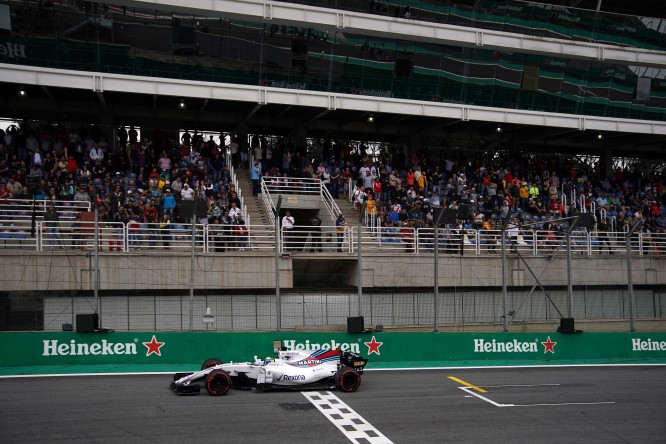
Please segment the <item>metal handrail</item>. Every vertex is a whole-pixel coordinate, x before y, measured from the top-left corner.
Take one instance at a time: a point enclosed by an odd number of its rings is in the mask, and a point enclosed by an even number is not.
[[[234,186],[236,194],[240,201],[240,208],[246,223],[249,224],[251,223],[250,216],[247,210],[247,208],[241,188],[239,185],[237,176],[234,168],[232,164],[229,164],[229,169],[231,180]]]
[[[36,217],[41,218],[43,213],[45,212],[50,204],[53,204],[61,219],[75,219],[78,214],[83,211],[91,211],[91,203],[86,201],[63,200],[13,199],[9,199],[0,205],[3,214],[1,216],[6,219],[10,216],[15,219],[31,219],[34,210]]]
[[[65,220],[55,223],[36,221],[34,233],[29,221],[0,220],[0,252],[15,249],[46,251],[57,249],[94,249],[94,222]],[[137,223],[99,222],[98,248],[102,251],[115,252],[185,249],[191,249],[191,224],[172,223],[166,228],[157,223]],[[415,229],[407,226],[375,227],[362,226],[360,234],[364,253],[404,252],[409,253],[433,253],[434,231],[432,227]],[[238,240],[232,245],[221,247],[214,242],[226,242],[235,225],[196,225],[195,244],[198,251],[209,253],[220,251],[272,251],[275,246],[275,226],[271,224],[256,225],[244,224],[248,243],[241,246]],[[440,252],[452,254],[485,255],[499,252],[502,244],[501,231],[458,228],[439,228]],[[504,238],[507,247],[524,255],[543,256],[565,253],[566,233],[540,229],[536,230],[520,229],[508,233]],[[626,234],[622,232],[578,229],[571,233],[572,253],[587,255],[609,253],[626,254]],[[358,231],[356,227],[325,225],[320,227],[321,251],[326,252],[342,252],[351,253],[356,251]],[[666,233],[639,232],[631,237],[631,252],[640,255],[666,255]],[[309,251],[306,245],[320,241],[311,226],[296,226],[294,231],[281,241],[280,251]]]
[[[261,186],[262,194],[265,204],[270,205],[268,213],[271,214],[274,212],[275,204],[273,197],[283,194],[292,195],[300,194],[305,195],[318,195],[321,201],[326,209],[334,219],[340,214],[340,209],[327,188],[318,178],[305,178],[270,176],[263,176],[261,179]]]

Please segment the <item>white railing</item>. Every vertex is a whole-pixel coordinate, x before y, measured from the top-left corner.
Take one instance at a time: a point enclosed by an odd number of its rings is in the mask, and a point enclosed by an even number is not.
[[[322,186],[320,179],[306,178],[287,177],[269,176],[262,177],[262,182],[265,182],[267,189],[270,193],[275,195],[284,194],[319,195],[323,194],[321,190]]]
[[[210,224],[206,226],[206,247],[207,251],[212,253],[234,251],[274,251],[275,247],[275,239],[273,226],[269,225],[212,225]]]
[[[410,227],[399,227],[395,226],[387,227],[371,227],[363,226],[361,232],[362,253],[401,253],[412,254],[417,251],[417,241],[416,230]],[[353,238],[352,251],[357,251],[358,228],[353,226]]]
[[[15,249],[15,248],[31,250],[39,250],[38,237],[32,233],[32,227],[29,219],[20,221],[14,220],[4,220],[0,221],[0,247],[7,249]]]
[[[351,244],[355,241],[352,236],[348,226],[340,228],[330,225],[323,225],[318,227],[308,226],[294,226],[294,228],[289,230],[282,228],[281,244],[281,253],[300,252],[323,252],[327,253],[340,252],[351,252],[356,248]]]
[[[264,203],[268,206],[267,211],[272,220],[275,204],[275,200],[280,195],[301,195],[318,196],[324,206],[334,220],[340,213],[340,209],[327,188],[318,178],[303,178],[268,176],[264,176],[261,180],[261,190]]]
[[[323,184],[321,184],[321,200],[325,207],[334,219],[341,213],[339,208],[327,187]]]
[[[49,205],[53,204],[61,219],[75,219],[81,211],[90,211],[92,205],[88,202],[82,201],[56,200],[42,200],[22,199],[10,199],[0,205],[0,219],[10,220],[31,219],[34,211],[36,217],[40,219],[46,211]]]
[[[355,187],[353,184],[353,180],[354,179],[351,178],[347,179],[343,179],[343,184],[342,193],[346,193],[346,199],[350,201],[352,201],[353,197],[353,194]]]
[[[261,189],[261,201],[264,206],[265,212],[268,216],[268,217],[274,227],[275,221],[275,204],[273,200],[273,196],[269,187],[270,181],[262,179],[260,183]],[[271,181],[275,180],[281,178],[271,178]],[[276,198],[277,201],[277,195]]]
[[[95,222],[66,220],[58,222],[36,221],[33,234],[31,221],[0,220],[0,251],[18,249],[35,251],[70,250],[95,250]],[[98,222],[98,249],[105,252],[160,251],[170,250],[189,251],[192,246],[192,224],[173,223],[167,226],[156,224]],[[275,248],[275,231],[273,225],[206,225],[196,224],[195,229],[195,251],[206,253],[237,251],[272,252]],[[282,238],[278,240],[280,253],[301,252],[352,253],[357,251],[358,227],[324,225],[317,228],[310,226],[295,226],[293,230],[283,230]],[[420,254],[432,253],[434,249],[434,228],[415,229],[408,226],[372,227],[363,225],[361,229],[362,252],[370,254],[397,253]],[[495,230],[484,230],[439,228],[439,252],[446,254],[480,255],[499,254],[502,248],[502,232]],[[504,234],[505,249],[508,254],[541,255],[566,254],[566,237],[564,233],[544,230],[521,230]],[[626,254],[625,232],[581,231],[571,233],[571,253],[579,255]],[[631,239],[631,253],[641,255],[666,255],[666,233],[635,233]]]
[[[94,250],[95,240],[95,223],[88,221],[61,221],[56,223],[48,222],[38,222],[36,234],[40,252],[56,249],[71,249]],[[127,227],[124,223],[99,222],[98,226],[99,246],[100,251],[127,251]]]
[[[250,224],[251,222],[249,213],[248,213],[246,204],[245,204],[241,189],[239,185],[238,180],[235,169],[231,163],[227,163],[229,170],[231,180],[234,186],[234,190],[236,193],[240,201],[240,208],[244,218],[245,224]]]

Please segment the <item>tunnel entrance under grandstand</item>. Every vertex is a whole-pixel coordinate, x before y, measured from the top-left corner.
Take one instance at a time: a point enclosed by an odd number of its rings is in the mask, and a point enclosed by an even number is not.
[[[309,289],[317,289],[317,291],[327,289],[354,288],[354,286],[344,282],[344,277],[353,273],[356,266],[357,258],[355,255],[345,258],[336,257],[324,260],[312,260],[312,258],[292,258],[294,276],[293,283],[293,288],[302,290]]]
[[[294,219],[294,228],[288,231],[282,230],[283,236],[284,254],[304,252],[323,252],[323,244],[329,245],[333,243],[332,234],[329,232],[322,232],[322,219],[329,226],[332,216],[316,208],[300,208],[296,209],[288,208],[283,208],[280,215],[280,221],[284,217],[287,210]]]

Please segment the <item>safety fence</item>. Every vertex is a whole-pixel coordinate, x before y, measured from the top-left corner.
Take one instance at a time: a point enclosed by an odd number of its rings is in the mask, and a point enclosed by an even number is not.
[[[567,291],[531,294],[526,290],[508,291],[506,307],[502,302],[502,292],[498,290],[480,291],[443,291],[437,297],[437,304],[432,292],[394,291],[383,293],[365,291],[361,311],[369,328],[381,325],[385,327],[414,326],[433,327],[433,321],[444,327],[454,325],[473,329],[481,325],[492,325],[501,330],[505,316],[509,321],[509,330],[519,330],[527,323],[557,322],[566,313]],[[161,295],[131,292],[131,293],[100,296],[98,309],[103,327],[121,331],[181,331],[192,330],[229,331],[250,331],[275,330],[278,326],[277,298],[270,294],[196,294],[191,298],[187,295]],[[75,325],[77,314],[94,312],[95,307],[94,297],[84,295],[68,296],[31,294],[23,296],[21,304],[14,296],[0,295],[0,302],[12,307],[0,330],[29,330],[60,331],[66,324]],[[280,294],[280,329],[291,330],[311,326],[345,325],[348,317],[358,315],[358,299],[355,292],[296,292],[292,290]],[[576,291],[571,314],[581,326],[583,321],[625,320],[629,318],[629,293],[625,288]],[[635,295],[635,316],[641,320],[662,319],[666,314],[666,293],[655,290],[636,290]],[[437,318],[433,312],[433,306],[437,306]],[[12,309],[22,305],[22,310]]]
[[[432,254],[437,240],[439,253],[469,255],[499,254],[504,246],[505,252],[526,255],[541,255],[564,254],[569,243],[572,254],[586,255],[627,253],[626,232],[573,231],[567,240],[567,233],[544,230],[521,230],[503,233],[498,230],[484,230],[440,228],[435,239],[435,230],[431,228],[361,226],[360,247],[363,253],[379,253]],[[125,252],[140,250],[167,250],[176,249],[209,253],[228,251],[275,251],[276,239],[274,226],[238,224],[227,225],[209,224],[191,224],[127,223],[99,222],[97,237],[100,251]],[[38,251],[57,249],[95,249],[95,223],[88,221],[63,221],[57,222],[37,221],[33,232],[31,224],[0,220],[0,250],[18,249]],[[319,227],[307,226],[295,226],[291,230],[282,229],[278,241],[278,253],[305,252],[355,253],[359,248],[358,227],[324,225]],[[630,253],[641,255],[666,255],[666,233],[639,232],[632,235],[629,244]]]
[[[2,225],[0,233],[0,249],[25,249],[39,251],[47,251],[55,249],[71,249],[94,250],[96,236],[100,252],[126,252],[144,250],[173,250],[205,252],[240,251],[251,250],[255,251],[266,250],[273,251],[275,247],[274,229],[270,226],[226,225],[179,224],[164,225],[157,223],[123,223],[103,222],[97,223],[97,237],[95,233],[95,222],[79,221],[54,223],[41,221],[36,223],[34,236],[29,225],[5,225],[7,221],[0,221]]]

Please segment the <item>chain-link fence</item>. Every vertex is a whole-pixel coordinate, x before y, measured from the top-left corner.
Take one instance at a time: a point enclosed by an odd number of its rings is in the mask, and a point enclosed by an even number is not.
[[[128,295],[101,296],[99,307],[101,326],[118,331],[189,331],[190,312],[193,316],[193,329],[199,331],[271,331],[277,328],[276,295],[198,295],[193,298],[192,313],[189,296]],[[482,326],[494,326],[501,330],[504,316],[508,316],[511,330],[518,324],[559,320],[567,298],[566,290],[528,297],[528,291],[510,291],[508,297],[510,310],[505,314],[502,309],[502,292],[467,291],[453,292],[439,292],[438,318],[442,327],[451,326],[472,328]],[[75,328],[77,314],[94,312],[94,298],[85,296],[5,295],[0,298],[3,315],[0,322],[4,330],[60,331],[70,325]],[[352,293],[319,293],[304,292],[282,294],[281,327],[286,330],[320,328],[324,326],[335,328],[346,325],[346,318],[357,314],[357,295]],[[433,292],[391,293],[371,293],[364,295],[362,307],[366,325],[389,327],[433,327]],[[592,290],[578,292],[572,316],[577,320],[617,320],[628,319],[628,292],[624,290]],[[638,319],[663,319],[666,312],[666,293],[649,290],[640,290],[635,293]]]
[[[663,319],[666,237],[656,234],[634,233],[627,244],[625,233],[602,233],[584,230],[572,231],[570,235],[523,230],[511,233],[492,230],[428,228],[330,225],[295,227],[289,236],[269,225],[174,224],[166,229],[156,224],[116,224],[63,219],[57,226],[37,220],[33,232],[28,219],[3,222],[0,277],[0,330],[57,330],[76,327],[77,314],[99,313],[102,327],[120,331],[143,330],[168,331],[193,330],[237,331],[343,327],[348,317],[363,316],[367,324],[393,327],[486,326],[511,329],[517,323],[553,321],[570,316],[580,320]]]

